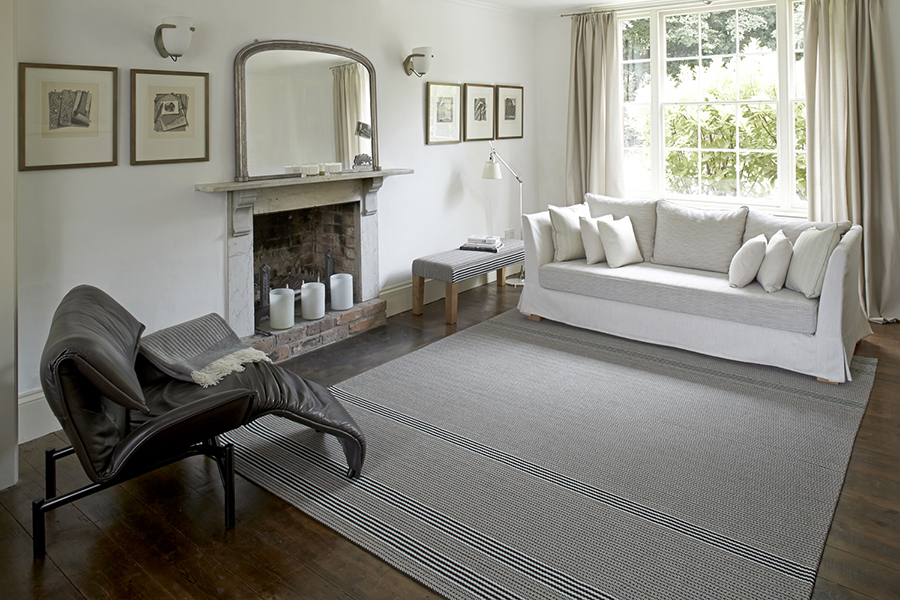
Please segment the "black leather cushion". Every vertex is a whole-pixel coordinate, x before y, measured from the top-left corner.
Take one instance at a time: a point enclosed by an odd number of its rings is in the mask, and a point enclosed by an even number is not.
[[[106,397],[122,406],[145,413],[149,413],[135,369],[135,362],[144,326],[106,293],[92,286],[82,285],[71,290],[63,299],[56,311],[42,358],[42,385],[53,410],[60,418],[62,407],[53,404],[62,400],[54,393],[56,386],[55,374],[61,360],[72,360],[80,372]]]

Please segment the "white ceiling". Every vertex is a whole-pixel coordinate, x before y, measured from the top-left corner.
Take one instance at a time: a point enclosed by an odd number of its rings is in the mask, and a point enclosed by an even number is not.
[[[585,10],[590,7],[599,7],[626,3],[630,5],[639,4],[643,2],[651,3],[655,0],[588,0],[584,3],[577,0],[479,0],[484,4],[539,13],[556,11],[565,12],[576,12]]]

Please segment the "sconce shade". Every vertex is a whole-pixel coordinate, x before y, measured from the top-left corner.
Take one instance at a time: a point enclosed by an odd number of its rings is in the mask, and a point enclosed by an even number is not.
[[[404,60],[404,65],[407,75],[415,74],[420,77],[425,74],[430,70],[433,57],[433,51],[432,47],[418,47],[413,49],[411,54]]]
[[[192,19],[187,17],[167,17],[162,20],[162,24],[157,27],[154,37],[155,44],[161,56],[170,57],[175,61],[179,57],[183,56],[189,49],[194,29]]]
[[[490,160],[485,163],[483,171],[482,178],[487,179],[502,179],[502,174],[500,164],[491,160]]]

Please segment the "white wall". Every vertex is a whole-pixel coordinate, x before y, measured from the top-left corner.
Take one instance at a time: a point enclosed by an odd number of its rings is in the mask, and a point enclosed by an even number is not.
[[[8,116],[0,122],[0,490],[16,483],[18,476],[17,431],[16,336],[15,187],[15,119],[8,117],[15,114],[15,85],[0,86],[0,113]],[[11,0],[1,0],[0,5],[0,63],[0,80],[14,83],[16,74],[15,31],[15,2]]]
[[[116,298],[152,331],[212,311],[225,310],[226,196],[193,192],[194,184],[233,179],[233,58],[240,48],[256,39],[288,38],[349,46],[365,55],[376,65],[380,155],[384,168],[414,168],[416,175],[388,178],[380,193],[380,267],[382,288],[409,281],[412,259],[457,245],[463,236],[478,232],[500,233],[518,224],[517,187],[511,176],[497,182],[479,178],[490,148],[485,141],[433,147],[424,145],[426,81],[524,85],[524,139],[497,142],[498,152],[524,173],[534,173],[536,140],[534,16],[450,0],[259,0],[124,2],[120,0],[18,0],[17,47],[19,61],[119,67],[118,166],[18,173],[19,391],[24,394],[39,387],[39,358],[54,309],[66,291],[83,282],[99,286]],[[129,166],[130,68],[210,72],[210,162],[199,163]],[[161,18],[173,15],[191,16],[197,28],[190,51],[175,64],[157,55],[151,37]],[[401,63],[414,46],[432,45],[435,55],[432,71],[421,79],[406,76]],[[526,177],[526,212],[535,205],[535,177]]]

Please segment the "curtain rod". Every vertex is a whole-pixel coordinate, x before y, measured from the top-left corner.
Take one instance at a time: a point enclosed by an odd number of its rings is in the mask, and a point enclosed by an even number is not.
[[[706,5],[711,5],[714,0],[682,0],[677,2],[669,1],[661,1],[652,3],[613,5],[606,7],[597,7],[584,11],[576,13],[571,13],[560,15],[560,17],[567,17],[578,16],[600,12],[605,12],[615,10],[619,11],[645,9],[665,7],[681,4],[697,4],[699,1]]]

